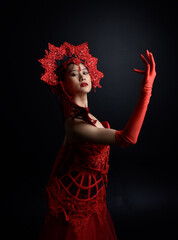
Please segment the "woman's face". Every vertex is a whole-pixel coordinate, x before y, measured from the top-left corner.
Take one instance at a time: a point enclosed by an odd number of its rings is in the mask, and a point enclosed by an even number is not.
[[[65,81],[63,82],[65,89],[69,91],[69,92],[73,97],[73,95],[82,94],[86,94],[90,92],[92,87],[91,78],[89,74],[87,69],[84,64],[80,63],[79,65],[72,63],[73,64],[69,64],[66,70],[65,75]],[[81,86],[81,83],[86,83],[89,85],[85,86]],[[79,68],[80,65],[80,70]]]

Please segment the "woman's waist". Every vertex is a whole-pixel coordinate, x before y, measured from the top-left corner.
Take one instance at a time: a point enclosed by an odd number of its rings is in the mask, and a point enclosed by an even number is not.
[[[91,199],[92,199],[104,188],[108,181],[107,177],[107,173],[108,169],[106,169],[102,171],[98,171],[91,169],[86,169],[79,167],[75,168],[72,168],[65,174],[59,177],[56,176],[57,180],[59,184],[68,194],[76,199],[85,201]]]

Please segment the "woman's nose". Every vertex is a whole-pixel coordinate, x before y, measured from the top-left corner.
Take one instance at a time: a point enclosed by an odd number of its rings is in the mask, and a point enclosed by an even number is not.
[[[84,75],[80,73],[80,78],[79,76],[80,81],[81,81],[85,80],[84,76],[82,76]]]

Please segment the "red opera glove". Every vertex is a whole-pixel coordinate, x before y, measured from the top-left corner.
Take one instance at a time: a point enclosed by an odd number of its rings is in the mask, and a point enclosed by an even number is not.
[[[139,133],[141,129],[145,116],[150,99],[152,92],[153,83],[156,76],[155,66],[155,62],[152,53],[150,53],[147,49],[146,51],[146,55],[148,59],[148,62],[145,58],[141,53],[141,57],[143,61],[146,66],[146,70],[145,71],[143,70],[133,69],[134,71],[145,75],[142,81],[141,91],[139,99],[133,112],[131,116],[124,129],[120,131],[121,130],[116,130],[115,135],[117,145],[120,145],[121,147],[125,147],[136,143],[138,138]]]

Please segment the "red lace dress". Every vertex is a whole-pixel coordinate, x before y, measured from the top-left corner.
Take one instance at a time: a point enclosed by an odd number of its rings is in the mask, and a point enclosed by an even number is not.
[[[39,240],[100,240],[113,240],[117,239],[113,222],[106,204],[106,197],[107,175],[109,167],[108,161],[109,159],[110,146],[101,144],[93,144],[86,141],[81,144],[67,143],[67,145],[62,145],[59,151],[52,169],[46,191],[46,199],[48,204],[48,208],[40,234]],[[72,98],[65,89],[61,80],[59,83],[58,93],[63,112],[63,126],[66,119],[70,117],[83,119],[86,122],[95,126],[96,121],[89,116],[89,107],[82,107],[75,103]],[[108,121],[103,121],[102,124],[104,128],[110,128]]]
[[[107,207],[106,202],[107,173],[109,168],[108,160],[109,158],[110,146],[108,145],[93,144],[87,142],[75,145],[71,144],[65,145],[61,147],[52,170],[49,182],[47,188],[47,198],[49,209],[45,217],[39,240],[51,240],[68,239],[72,240],[77,239],[93,240],[97,239],[108,240],[112,240],[117,239],[113,222]],[[105,121],[101,123],[105,128],[110,128],[109,123]]]

